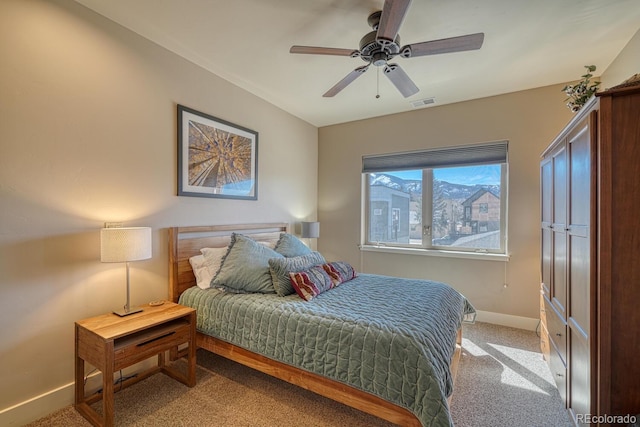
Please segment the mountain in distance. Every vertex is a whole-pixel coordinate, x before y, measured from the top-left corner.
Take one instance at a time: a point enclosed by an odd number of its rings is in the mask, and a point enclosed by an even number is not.
[[[395,176],[382,173],[372,173],[369,177],[369,184],[372,186],[379,185],[391,188],[400,191],[405,192],[409,192],[406,187],[407,185],[407,181],[411,181],[415,183],[419,183],[421,188],[421,181],[411,180],[406,180]]]
[[[479,184],[469,185],[450,183],[446,181],[435,180],[435,192],[441,191],[442,197],[445,199],[464,201],[479,190],[484,189],[488,190],[499,197],[500,195],[500,185],[483,185]],[[370,174],[370,186],[380,185],[384,186],[413,195],[422,195],[422,180],[403,179],[396,176],[383,173]]]

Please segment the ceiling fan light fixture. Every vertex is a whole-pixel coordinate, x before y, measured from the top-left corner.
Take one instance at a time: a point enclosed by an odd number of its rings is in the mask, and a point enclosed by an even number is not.
[[[383,52],[378,52],[373,55],[371,60],[371,64],[378,67],[386,65],[388,60],[388,55]]]

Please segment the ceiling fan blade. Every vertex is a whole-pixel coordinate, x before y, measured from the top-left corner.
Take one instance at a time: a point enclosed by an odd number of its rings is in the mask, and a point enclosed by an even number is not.
[[[290,48],[290,53],[295,54],[310,54],[329,55],[344,56],[355,57],[360,55],[358,50],[338,48],[321,47],[307,46],[297,46],[295,45]]]
[[[408,9],[411,3],[411,0],[385,0],[381,16],[378,26],[376,38],[378,40],[394,41]]]
[[[400,92],[406,98],[419,92],[419,89],[413,82],[400,66],[396,64],[387,64],[384,68],[384,73]]]
[[[406,58],[447,53],[481,49],[484,39],[484,33],[476,33],[463,36],[449,38],[413,44],[405,46],[401,49],[400,55]]]
[[[365,65],[357,68],[349,73],[348,75],[341,80],[324,94],[323,93],[323,97],[332,97],[339,93],[342,90],[365,72],[368,70],[369,65]]]

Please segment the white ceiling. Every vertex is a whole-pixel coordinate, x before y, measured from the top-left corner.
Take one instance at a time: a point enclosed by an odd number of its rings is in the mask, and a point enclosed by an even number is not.
[[[397,56],[394,61],[402,67],[421,90],[415,95],[405,99],[375,66],[332,99],[321,95],[355,68],[365,64],[358,58],[317,55],[295,55],[288,53],[292,44],[357,49],[360,38],[372,29],[367,24],[368,14],[383,7],[382,0],[77,0],[78,2],[317,127],[411,110],[410,102],[434,96],[439,105],[576,80],[584,73],[583,65],[596,64],[598,75],[606,69],[640,27],[640,2],[636,0],[413,0],[399,32],[403,44],[407,44],[480,32],[486,33],[484,43],[480,50],[406,59]],[[380,99],[376,98],[378,79]]]

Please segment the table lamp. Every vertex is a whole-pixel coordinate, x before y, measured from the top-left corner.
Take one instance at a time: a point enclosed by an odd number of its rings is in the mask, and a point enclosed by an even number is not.
[[[113,312],[120,316],[125,316],[142,311],[142,308],[131,308],[130,301],[129,262],[147,259],[151,258],[152,252],[151,227],[121,227],[117,228],[105,228],[101,229],[101,262],[126,262],[126,303],[123,310]]]
[[[319,236],[319,231],[320,227],[319,222],[302,222],[301,225],[301,237],[306,238],[318,238]]]

